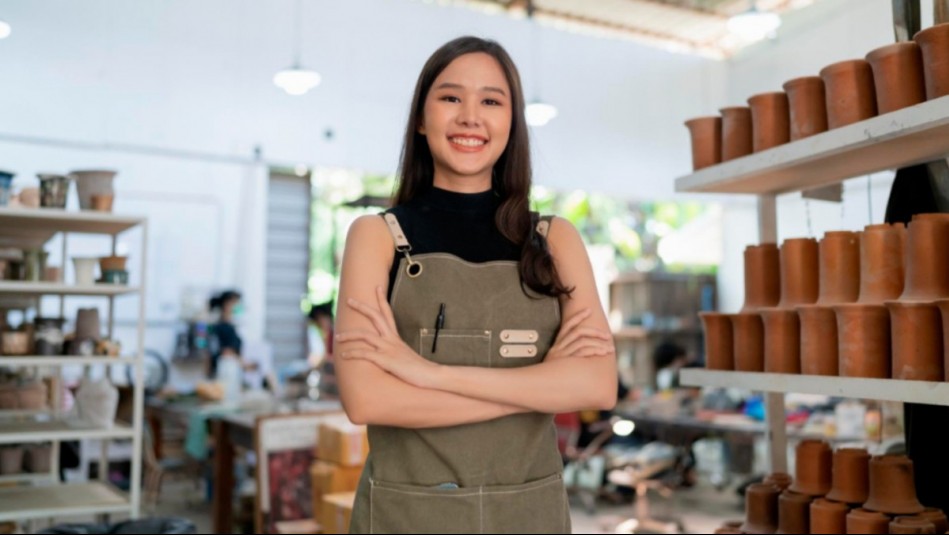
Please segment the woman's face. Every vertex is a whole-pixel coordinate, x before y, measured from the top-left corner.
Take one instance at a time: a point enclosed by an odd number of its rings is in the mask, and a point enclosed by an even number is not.
[[[460,56],[450,63],[438,76],[431,87],[424,105],[424,114],[418,133],[425,135],[433,157],[435,169],[435,186],[456,189],[467,186],[469,191],[483,191],[490,188],[492,168],[506,149],[510,133],[512,118],[511,90],[500,64],[490,55],[483,53],[473,53]]]

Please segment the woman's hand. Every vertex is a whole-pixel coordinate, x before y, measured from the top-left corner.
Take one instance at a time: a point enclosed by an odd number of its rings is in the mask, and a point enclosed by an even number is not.
[[[563,323],[554,344],[548,352],[546,357],[547,361],[571,357],[585,357],[604,356],[616,353],[612,335],[608,332],[589,327],[581,327],[582,322],[591,315],[590,309],[584,309]]]
[[[340,353],[340,357],[348,360],[355,359],[366,360],[409,384],[422,388],[434,388],[440,365],[424,358],[407,346],[398,334],[394,316],[381,287],[376,288],[378,308],[350,298],[347,305],[370,320],[377,332],[355,331],[340,333],[335,338],[340,343],[360,341],[366,343],[370,348],[360,348],[348,349]]]

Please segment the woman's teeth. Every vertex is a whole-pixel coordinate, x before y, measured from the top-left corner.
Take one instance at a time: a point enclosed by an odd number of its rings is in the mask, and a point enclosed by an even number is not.
[[[472,147],[484,145],[486,143],[484,140],[471,138],[451,138],[450,141],[456,144]]]

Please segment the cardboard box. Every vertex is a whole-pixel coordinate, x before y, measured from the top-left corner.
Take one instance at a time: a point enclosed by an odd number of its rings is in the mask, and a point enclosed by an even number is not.
[[[363,467],[345,467],[325,461],[316,461],[311,466],[310,471],[314,518],[322,519],[323,496],[327,495],[353,491],[357,490]]]
[[[317,451],[317,459],[333,462],[342,466],[352,467],[364,465],[369,451],[368,437],[365,426],[353,424],[344,416],[329,419],[321,423],[319,429]]]
[[[322,513],[321,522],[323,529],[323,533],[330,534],[348,534],[355,497],[355,492],[342,493],[328,494],[324,496],[321,509]]]

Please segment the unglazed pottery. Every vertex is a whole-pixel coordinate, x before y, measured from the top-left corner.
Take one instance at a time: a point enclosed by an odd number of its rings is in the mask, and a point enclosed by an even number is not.
[[[722,118],[717,116],[694,118],[685,123],[690,132],[692,143],[693,170],[699,170],[721,162],[722,150]]]
[[[785,83],[783,87],[789,100],[790,120],[790,140],[794,141],[808,137],[828,130],[825,85],[822,79],[816,76],[809,76],[791,80]]]
[[[722,150],[721,161],[725,162],[751,154],[753,150],[752,118],[750,108],[746,106],[722,108],[720,111],[722,119]]]
[[[825,83],[828,118],[828,125],[830,129],[842,127],[876,116],[877,112],[876,98],[873,72],[868,62],[864,60],[850,60],[830,65],[821,70],[820,75]]]
[[[748,101],[752,113],[753,131],[753,149],[755,153],[770,149],[788,143],[790,139],[790,117],[788,96],[783,92],[771,92],[752,96]]]
[[[905,456],[899,455],[874,456],[870,462],[870,495],[863,508],[872,511],[893,515],[910,515],[922,513],[925,509],[917,499],[912,461]]]

